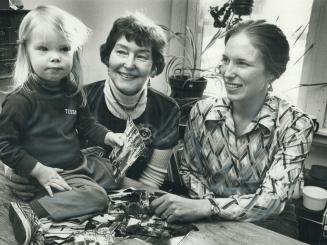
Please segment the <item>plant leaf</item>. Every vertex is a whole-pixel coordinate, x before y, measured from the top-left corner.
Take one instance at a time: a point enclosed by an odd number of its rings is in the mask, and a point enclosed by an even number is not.
[[[305,51],[301,57],[297,59],[295,63],[292,65],[296,65],[306,54],[308,52],[314,47],[315,43],[312,43],[306,51],[305,49]]]
[[[225,36],[223,35],[226,33],[222,33],[222,31],[220,28],[211,39],[204,49],[201,54],[202,56],[216,41],[216,40],[221,38]]]
[[[306,25],[298,36],[293,44],[293,47],[296,43],[300,38],[306,29],[309,23],[306,24]]]
[[[197,51],[195,43],[194,35],[191,29],[187,26],[186,27],[186,33],[187,31],[186,36],[187,36],[190,43],[191,48],[192,62],[190,64],[192,67],[193,68],[197,67],[196,66],[197,55]]]

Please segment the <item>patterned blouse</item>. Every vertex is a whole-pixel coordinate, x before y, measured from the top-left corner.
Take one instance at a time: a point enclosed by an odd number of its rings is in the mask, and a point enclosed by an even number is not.
[[[312,142],[313,132],[313,125],[311,119],[305,114],[284,100],[268,94],[261,110],[256,117],[248,126],[242,135],[236,136],[232,113],[232,104],[227,98],[222,99],[210,98],[200,101],[192,108],[184,139],[184,150],[182,156],[181,173],[184,181],[189,191],[189,195],[194,198],[204,198],[213,197],[221,211],[219,217],[230,220],[253,221],[260,220],[272,215],[278,215],[284,208],[286,201],[291,198],[297,183],[302,175],[302,171],[304,167],[304,161],[308,154]]]

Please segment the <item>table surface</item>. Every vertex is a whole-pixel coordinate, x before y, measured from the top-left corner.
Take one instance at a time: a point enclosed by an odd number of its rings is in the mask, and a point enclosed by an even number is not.
[[[255,225],[251,223],[222,221],[216,222],[210,221],[194,222],[199,231],[192,231],[186,236],[185,236],[181,242],[168,242],[164,245],[171,245],[175,244],[184,245],[217,245],[222,244],[226,245],[233,244],[249,244],[253,245],[258,244],[264,245],[265,244],[280,244],[278,245],[286,244],[295,245],[304,243]],[[10,201],[14,201],[13,198],[8,195],[8,188],[5,184],[5,179],[1,170],[0,172],[0,244],[15,245],[16,243],[12,233],[12,229],[8,217],[8,207]],[[138,182],[130,180],[126,180],[123,185],[123,188],[133,186],[134,188],[143,189],[150,191],[159,191],[151,187],[147,187]],[[132,245],[141,244],[150,244],[142,241],[137,242],[134,240],[130,240],[130,242],[126,241],[118,244],[128,244]]]
[[[262,245],[267,244],[267,245],[276,244],[282,245],[284,244],[293,245],[306,244],[299,241],[269,230],[247,222],[223,221],[202,221],[193,223],[200,231],[192,231],[177,245],[232,245],[236,244],[253,245],[258,244]],[[147,187],[136,181],[130,179],[126,179],[122,186],[125,188],[132,186],[136,188],[143,189],[150,191],[159,191],[151,187]]]
[[[222,221],[213,223],[207,222],[202,222],[194,223],[199,229],[199,231],[194,231],[190,232],[180,244],[183,245],[217,245],[222,244],[226,245],[239,244],[247,244],[251,245],[260,244],[262,245],[265,244],[269,245],[274,244],[305,244],[299,241],[285,236],[280,234],[255,225],[251,223],[239,222],[229,222],[227,221],[221,222]]]

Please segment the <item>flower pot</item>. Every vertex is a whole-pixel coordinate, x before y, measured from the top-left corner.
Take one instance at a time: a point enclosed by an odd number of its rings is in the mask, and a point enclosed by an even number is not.
[[[204,78],[199,78],[195,80],[191,80],[188,76],[182,75],[176,75],[178,76],[173,76],[169,78],[169,82],[171,89],[171,97],[176,98],[187,98],[198,97],[202,97],[204,91],[207,85],[207,80]]]
[[[324,189],[319,187],[313,186],[305,186],[303,189],[303,205],[308,209],[315,211],[319,211],[324,210],[327,200],[327,191]]]
[[[241,16],[242,15],[249,15],[251,14],[254,0],[234,0],[233,5],[233,10],[234,14]]]

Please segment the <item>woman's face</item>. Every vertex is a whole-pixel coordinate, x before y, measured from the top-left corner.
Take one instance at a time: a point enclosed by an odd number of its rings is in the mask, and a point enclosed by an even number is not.
[[[239,33],[231,37],[226,44],[224,53],[222,59],[221,72],[223,76],[228,98],[232,101],[246,102],[249,99],[266,96],[268,85],[268,81],[271,77],[266,71],[263,58],[261,53],[257,48],[253,46],[250,39],[246,33]]]
[[[151,47],[143,47],[139,46],[133,41],[130,42],[126,40],[125,36],[118,39],[110,55],[108,64],[109,70],[109,75],[112,80],[119,91],[127,95],[131,95],[135,94],[142,88],[149,78],[151,74],[153,65],[152,52]]]

